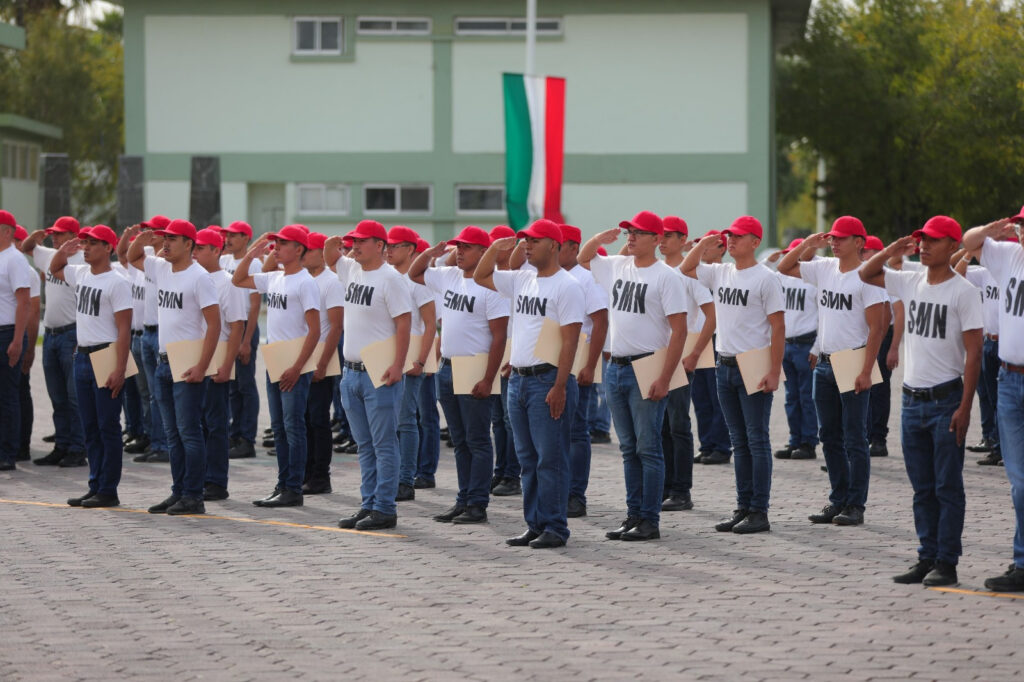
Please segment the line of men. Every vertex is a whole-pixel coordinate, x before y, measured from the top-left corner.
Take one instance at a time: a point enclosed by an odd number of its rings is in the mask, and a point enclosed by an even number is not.
[[[597,368],[623,457],[626,517],[607,538],[640,542],[660,538],[660,512],[692,508],[693,441],[688,410],[702,352],[714,338],[714,391],[734,458],[737,510],[715,530],[743,534],[768,531],[772,460],[768,432],[771,401],[786,365],[791,441],[777,458],[813,459],[814,419],[831,485],[828,503],[810,522],[852,526],[863,523],[870,473],[869,417],[876,365],[891,367],[902,336],[907,342],[901,441],[914,496],[919,561],[895,582],[954,585],[964,518],[963,443],[982,360],[983,322],[978,289],[955,271],[975,255],[1006,298],[997,323],[1008,330],[1024,315],[1017,292],[1024,254],[1008,242],[1024,221],[1022,214],[962,233],[956,221],[942,215],[886,248],[872,248],[862,222],[848,215],[837,219],[829,232],[789,245],[774,272],[756,260],[763,227],[749,215],[690,244],[685,220],[644,211],[583,243],[580,229],[542,219],[515,235],[468,226],[454,240],[429,248],[412,229],[363,220],[348,236],[328,238],[295,224],[256,240],[227,274],[221,267],[225,231],[157,217],[118,236],[104,225],[81,229],[48,255],[47,279],[74,291],[76,344],[72,375],[90,472],[88,494],[68,501],[72,506],[97,507],[119,505],[116,489],[121,467],[120,411],[133,323],[133,284],[152,280],[156,288],[157,365],[147,384],[162,421],[172,472],[172,494],[150,513],[203,514],[205,500],[227,498],[229,383],[242,349],[255,346],[259,294],[267,299],[267,341],[296,344],[278,378],[267,377],[267,392],[279,470],[277,484],[257,507],[299,506],[305,494],[329,490],[332,384],[326,373],[341,340],[341,398],[360,460],[362,505],[338,525],[359,530],[391,529],[397,522],[397,501],[414,498],[419,469],[418,416],[435,409],[422,385],[434,383],[455,450],[459,489],[454,506],[434,519],[455,524],[483,523],[494,481],[494,447],[486,427],[502,425],[521,471],[525,532],[506,541],[510,546],[561,547],[570,535],[567,518],[584,515]],[[27,261],[9,255],[17,227],[11,215],[0,212],[0,272],[12,296],[0,312],[0,334],[7,334],[10,368],[0,390],[17,389],[32,296]],[[1000,349],[998,425],[1008,446],[1023,404],[1013,376],[1024,374],[1016,349]],[[1019,496],[1022,454],[1003,449],[1018,516],[1013,567],[985,585],[1004,592],[1024,589],[1024,547]],[[863,360],[851,390],[841,391],[831,360],[838,352],[862,349]],[[166,346],[184,340],[202,342],[197,363],[172,377]],[[116,347],[115,369],[106,379],[92,375],[89,355]],[[761,375],[744,378],[741,357],[759,351],[769,359]],[[460,360],[481,357],[469,390],[458,390]],[[434,382],[422,380],[434,346],[435,325],[440,328],[440,363]],[[629,237],[619,256],[600,253],[624,231]],[[808,292],[817,303],[817,325],[805,329]],[[372,376],[366,352],[386,360],[383,374]],[[903,255],[919,242],[921,265],[903,263]],[[31,252],[46,234],[20,235]],[[810,382],[814,417],[805,402]],[[51,226],[54,237],[75,230]],[[827,244],[835,257],[815,256]],[[787,336],[787,308],[796,332]],[[214,366],[218,343],[227,348]]]

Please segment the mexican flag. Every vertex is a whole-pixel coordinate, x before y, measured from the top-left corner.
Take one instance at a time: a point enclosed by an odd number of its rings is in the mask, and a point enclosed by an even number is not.
[[[504,73],[503,78],[506,148],[506,200],[510,227],[516,230],[522,229],[533,219],[546,218],[559,223],[565,222],[560,208],[564,149],[565,79],[560,78]]]

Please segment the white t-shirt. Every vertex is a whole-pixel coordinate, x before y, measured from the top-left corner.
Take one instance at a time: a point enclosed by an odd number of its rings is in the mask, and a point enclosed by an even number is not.
[[[143,326],[155,326],[159,324],[159,319],[157,301],[157,285],[155,280],[149,272],[143,270],[145,288]],[[144,251],[147,257],[151,257],[155,256],[155,250],[150,246],[145,246]]]
[[[386,263],[373,270],[364,270],[355,260],[343,257],[337,263],[337,275],[344,288],[345,308],[345,329],[343,351],[344,358],[350,362],[361,362],[360,352],[366,345],[389,338],[397,333],[394,318],[411,311],[413,307],[406,278]]]
[[[320,310],[320,293],[317,284],[307,270],[302,269],[292,275],[286,275],[283,270],[252,275],[256,291],[266,295],[267,313],[267,343],[284,341],[306,336],[309,330],[304,314],[310,310]]]
[[[797,337],[814,332],[818,329],[817,288],[798,277],[793,277],[777,273],[781,283],[785,299],[785,312],[784,317],[787,337]]]
[[[927,280],[928,270],[902,272],[885,270],[885,288],[903,301],[905,308],[906,369],[904,375],[904,385],[920,389],[930,388],[962,376],[965,364],[965,349],[962,332],[983,328],[983,313],[979,301],[979,290],[959,275],[937,285],[930,285]]]
[[[76,317],[76,300],[73,288],[64,281],[50,274],[49,267],[53,257],[56,253],[56,249],[43,246],[37,246],[32,253],[33,263],[44,275],[46,279],[45,289],[46,303],[42,321],[45,328],[60,328],[75,323]],[[84,264],[84,256],[80,251],[71,255],[67,260],[68,265],[79,265]]]
[[[768,316],[785,310],[782,286],[776,274],[768,268],[760,264],[739,270],[734,263],[720,263],[714,264],[700,263],[696,269],[697,281],[710,288],[715,299],[717,322],[716,349],[721,355],[734,356],[744,352],[771,346],[771,326],[768,321]]]
[[[66,280],[76,293],[77,304],[76,317],[76,332],[78,346],[93,346],[117,341],[118,333],[115,317],[116,312],[132,309],[131,287],[128,281],[113,269],[97,275],[93,274],[89,265],[70,265],[65,267],[63,273]]]
[[[987,268],[979,266],[969,266],[966,273],[966,279],[980,291],[983,302],[984,324],[984,334],[999,335],[999,325],[1000,303],[999,286],[993,278]]]
[[[1000,337],[999,350],[999,358],[1004,362],[1016,365],[1024,365],[1024,249],[1020,244],[1013,242],[997,242],[987,237],[982,248],[980,261],[982,266],[988,269],[993,279],[999,284],[1001,302],[998,325]]]
[[[659,260],[646,267],[637,267],[632,256],[598,256],[590,262],[591,271],[596,281],[608,292],[610,351],[612,356],[623,357],[652,352],[668,346],[672,330],[666,316],[688,312],[684,285],[675,270]]]
[[[468,356],[488,352],[493,338],[489,325],[490,320],[510,317],[510,302],[497,292],[477,284],[472,277],[466,277],[460,268],[453,266],[429,267],[424,273],[424,281],[427,289],[436,294],[442,323],[440,348],[442,357]]]
[[[112,263],[112,269],[128,281],[131,289],[133,304],[133,311],[131,327],[133,331],[142,330],[145,310],[145,280],[144,273],[129,265],[123,265],[120,263]]]
[[[179,272],[174,272],[170,262],[160,257],[146,256],[144,265],[146,275],[156,283],[159,333],[159,351],[165,354],[167,344],[179,341],[202,339],[205,335],[207,326],[202,310],[210,306],[218,305],[217,291],[209,272],[195,262]]]
[[[230,323],[247,320],[248,306],[247,290],[232,285],[232,276],[223,269],[209,273],[217,289],[218,302],[220,307],[221,327],[219,341],[227,341],[230,335]]]
[[[593,327],[593,321],[590,316],[596,312],[608,309],[608,296],[604,289],[597,283],[592,272],[578,264],[568,271],[580,284],[584,291],[585,303],[585,315],[581,331],[589,340]]]
[[[493,280],[498,292],[513,302],[510,364],[515,367],[529,367],[545,363],[533,354],[545,318],[551,319],[561,326],[584,322],[585,296],[583,289],[574,277],[564,270],[560,269],[549,277],[538,277],[535,271],[522,270],[516,271],[497,271],[493,273]]]
[[[686,276],[678,269],[673,269],[682,278],[687,308],[687,333],[699,334],[703,328],[706,318],[701,307],[708,303],[713,303],[713,297],[710,290],[694,279]]]
[[[325,341],[330,331],[330,324],[328,312],[331,308],[344,308],[344,289],[334,272],[326,267],[321,273],[313,278],[318,288],[319,294],[320,324],[320,341]]]
[[[0,325],[11,325],[15,323],[17,304],[15,296],[17,290],[22,288],[31,289],[33,279],[38,281],[38,277],[21,252],[12,245],[0,252]]]
[[[844,273],[840,272],[838,258],[825,258],[800,264],[801,279],[818,289],[818,344],[821,352],[828,354],[843,350],[858,348],[866,345],[870,330],[864,315],[866,307],[878,304],[888,305],[888,296],[882,288],[867,284],[861,280],[857,269]]]
[[[399,273],[403,279],[409,291],[411,303],[411,320],[410,333],[413,335],[422,335],[424,331],[424,322],[420,310],[422,306],[428,303],[434,302],[434,297],[427,287],[413,281],[406,275]]]
[[[220,267],[230,275],[234,274],[243,258],[236,258],[231,254],[222,254],[219,260]],[[259,258],[255,258],[250,262],[249,271],[249,275],[251,276],[262,272],[262,263]],[[252,290],[245,290],[250,292]]]

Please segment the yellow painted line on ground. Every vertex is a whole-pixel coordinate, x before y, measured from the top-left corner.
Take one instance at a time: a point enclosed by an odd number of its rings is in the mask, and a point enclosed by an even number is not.
[[[198,515],[182,515],[181,518],[188,518],[231,521],[243,523],[250,523],[262,525],[317,530],[339,533],[347,533],[367,536],[391,538],[406,538],[407,536],[399,534],[368,531],[360,531],[352,529],[344,529],[336,527],[306,524],[290,522],[206,514]],[[73,510],[77,509],[66,504],[32,501],[4,499],[0,497],[0,504],[35,506]],[[148,514],[148,510],[124,507],[108,507],[101,510],[113,512]]]
[[[1024,594],[1003,593],[987,591],[955,588],[939,587],[931,587],[930,589],[934,591],[958,594],[971,595],[989,597],[1015,599],[1024,599]]]

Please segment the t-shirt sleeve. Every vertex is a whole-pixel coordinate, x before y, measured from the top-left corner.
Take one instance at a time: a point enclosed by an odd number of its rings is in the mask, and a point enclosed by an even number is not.
[[[809,284],[816,287],[819,285],[819,276],[822,266],[829,263],[829,260],[823,259],[815,261],[808,261],[799,263],[800,271],[800,279]]]
[[[319,289],[315,282],[310,278],[306,278],[301,283],[298,294],[300,303],[303,311],[320,310],[320,296]]]
[[[388,278],[385,289],[385,301],[389,315],[393,319],[403,314],[412,312],[412,298],[406,283],[400,279],[404,276],[395,274],[397,275]]]
[[[426,286],[415,283],[412,284],[411,291],[412,303],[417,309],[428,303],[434,302],[434,297],[431,291]]]
[[[715,280],[718,272],[723,265],[717,264],[713,264],[699,263],[695,271],[697,281],[701,283],[705,287],[709,289],[713,289],[715,285]]]
[[[762,279],[762,298],[765,315],[769,315],[786,310],[784,303],[785,299],[782,285],[779,278],[772,276],[769,270]]]
[[[713,297],[710,290],[706,286],[702,286],[698,281],[685,276],[685,280],[688,284],[690,294],[698,306],[702,306],[713,301]]]
[[[162,269],[162,264],[169,262],[167,261],[152,255],[146,255],[143,260],[144,264],[144,273],[151,279],[155,281]]]
[[[248,273],[251,277],[255,275],[262,272],[262,262],[257,258],[253,258],[250,262]]]
[[[963,291],[959,294],[957,302],[958,313],[961,323],[961,332],[978,329],[982,329],[984,325],[984,305],[978,305],[978,296],[981,291],[973,287],[963,287]]]
[[[73,265],[69,265],[65,267],[63,272],[65,280],[70,287],[74,288],[78,283],[81,272],[81,268],[89,266]]]
[[[493,281],[496,289],[501,295],[509,299],[514,298],[515,284],[515,278],[517,273],[509,271],[495,271],[492,276]]]
[[[326,290],[326,295],[324,299],[325,308],[328,310],[335,308],[344,307],[344,289],[340,282],[332,280],[329,283]]]
[[[582,286],[570,274],[569,278],[558,293],[556,304],[557,323],[561,326],[583,322],[585,303],[585,296]]]
[[[861,298],[865,308],[882,303],[889,304],[889,297],[885,288],[863,282],[861,289]]]
[[[205,272],[195,278],[193,286],[195,295],[201,310],[214,305],[219,305],[219,300],[217,292],[217,287],[209,273]]]
[[[676,273],[669,269],[664,274],[659,285],[660,295],[663,310],[665,315],[671,315],[681,313],[685,313],[687,310],[685,288],[685,284]]]
[[[443,268],[439,267],[428,267],[423,274],[424,284],[428,290],[437,293],[443,292],[445,288],[445,280]]]
[[[353,266],[359,266],[351,259],[343,256],[336,262],[336,273],[339,280],[343,286],[346,286],[351,278],[351,270]]]
[[[613,276],[613,270],[616,259],[621,259],[621,256],[606,256],[596,255],[590,262],[590,270],[597,282],[606,288],[611,284]]]
[[[227,286],[225,290],[224,300],[221,301],[222,311],[222,315],[225,321],[229,323],[240,321],[244,321],[247,319],[248,303],[246,291],[234,286]]]
[[[904,290],[905,284],[915,273],[884,269],[885,291],[901,300],[906,298]]]
[[[120,277],[113,281],[110,290],[110,302],[112,311],[116,313],[125,310],[132,310],[133,304],[131,293],[131,287],[129,283],[126,279]]]
[[[15,253],[15,258],[11,259],[12,265],[8,275],[11,289],[15,291],[22,288],[31,288],[33,278],[38,279],[38,275],[32,268],[21,254]]]
[[[263,273],[261,272],[253,275],[254,284],[256,291],[262,294],[267,294],[272,273]]]
[[[990,238],[986,238],[981,249],[979,261],[982,266],[988,269],[990,274],[997,283],[1002,282],[1008,276],[1007,269],[1010,263],[1013,250],[1021,247],[1013,242],[998,242]]]
[[[56,250],[51,248],[39,245],[33,250],[32,257],[35,267],[44,272],[48,272],[48,269]]]
[[[487,319],[492,320],[510,316],[511,311],[508,299],[503,296],[499,293],[488,289],[485,294],[485,304]]]

